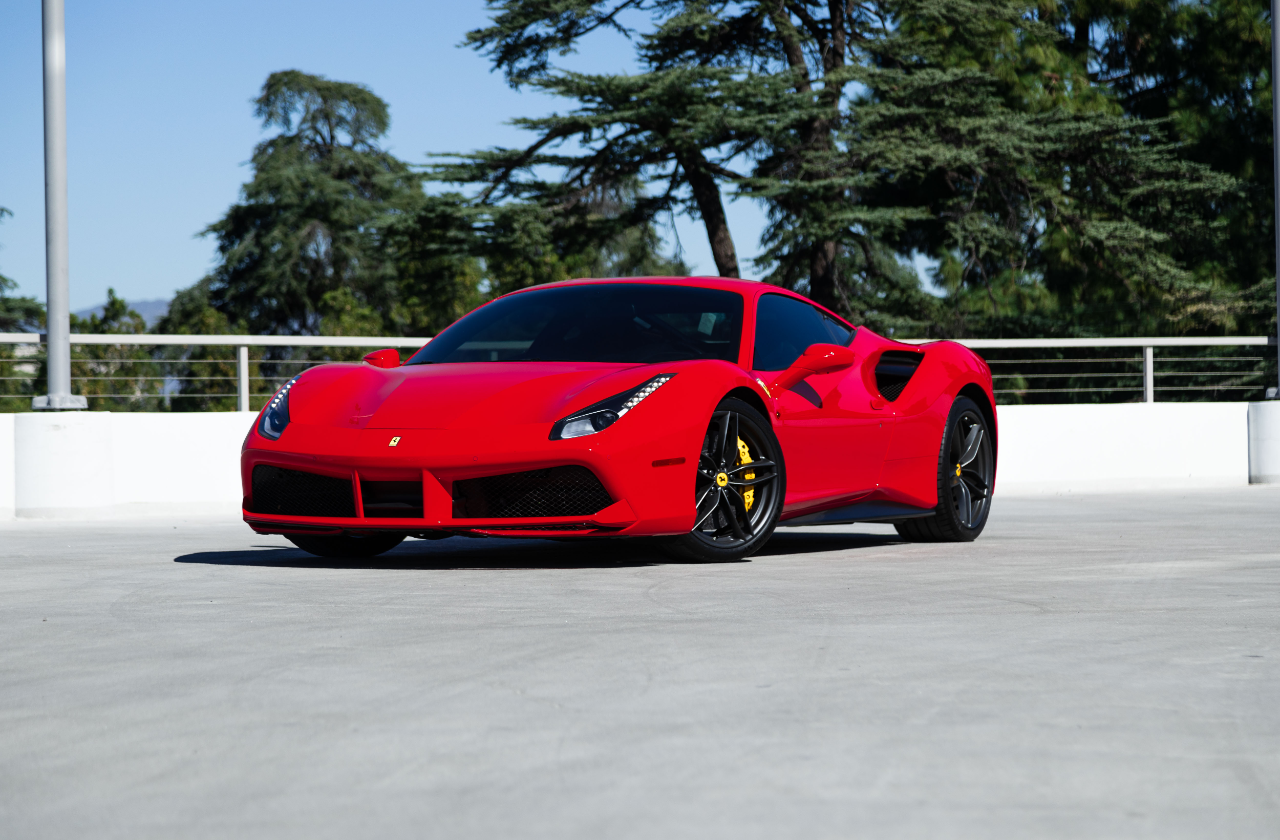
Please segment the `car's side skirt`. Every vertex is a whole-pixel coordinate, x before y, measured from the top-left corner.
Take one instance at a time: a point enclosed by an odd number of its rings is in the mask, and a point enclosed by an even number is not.
[[[861,522],[892,522],[934,515],[935,511],[931,509],[921,508],[896,502],[875,500],[862,502],[792,518],[779,522],[779,527],[789,527],[809,525],[828,525]]]

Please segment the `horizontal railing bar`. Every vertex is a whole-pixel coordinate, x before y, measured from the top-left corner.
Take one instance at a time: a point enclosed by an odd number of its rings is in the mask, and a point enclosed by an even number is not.
[[[1257,376],[1272,375],[1268,372],[1262,371],[1168,371],[1168,372],[1156,370],[1153,374],[1158,377],[1181,376]]]
[[[1125,378],[1138,378],[1143,376],[1143,372],[1127,373],[1113,372],[1115,373],[1035,373],[1013,374],[993,374],[993,379],[1005,379],[1024,378],[1029,379],[1052,378],[1100,378],[1104,377]]]
[[[1050,364],[1073,363],[1079,364],[1112,363],[1142,364],[1143,360],[1141,354],[1129,357],[1107,358],[1098,358],[1094,359],[1082,358],[1046,359],[984,359],[989,365],[1028,364]]]
[[[424,337],[294,336],[131,334],[93,334],[77,333],[70,336],[70,344],[77,345],[159,346],[164,345],[237,346],[360,347],[419,348],[431,340]],[[1122,337],[1035,339],[957,339],[953,341],[974,349],[1107,347],[1266,346],[1275,340],[1266,336],[1238,336],[1234,337]],[[27,333],[0,333],[0,344],[44,344],[45,334]],[[937,339],[900,339],[904,343],[920,345]]]
[[[995,394],[1049,393],[1081,393],[1104,392],[1142,392],[1143,388],[1120,387],[1112,388],[1038,388],[1014,389],[994,389]]]
[[[1209,356],[1187,357],[1156,356],[1155,359],[1162,364],[1168,362],[1191,361],[1201,362],[1206,361],[1235,361],[1239,362],[1250,361],[1259,361],[1268,362],[1272,360],[1268,357],[1247,357],[1239,356],[1223,357]]]
[[[1186,391],[1191,390],[1208,391],[1233,390],[1259,390],[1265,386],[1259,385],[1203,385],[1201,386],[1169,386],[1157,387],[1155,391]]]
[[[430,338],[401,337],[315,336],[182,335],[162,334],[94,334],[74,333],[69,337],[72,345],[158,346],[162,345],[231,346],[338,347],[419,348],[430,342]],[[0,344],[45,344],[45,334],[25,333],[0,333]]]
[[[1094,373],[1090,374],[1068,373],[1036,373],[1014,374],[993,374],[993,379],[1011,379],[1082,378],[1101,378],[1105,377],[1122,378],[1137,378],[1143,376],[1142,372],[1136,373]],[[1158,377],[1177,376],[1257,376],[1270,375],[1265,372],[1259,371],[1220,371],[1198,372],[1184,371],[1164,372],[1157,370],[1153,374]]]
[[[1038,388],[1016,389],[994,389],[995,394],[1065,393],[1120,392],[1141,392],[1143,388],[1119,388]],[[1258,385],[1223,385],[1219,386],[1167,386],[1154,389],[1158,391],[1206,391],[1210,392],[1228,390],[1259,390],[1264,386]]]
[[[1052,339],[952,339],[952,341],[973,349],[1051,348],[1066,347],[1149,347],[1192,346],[1263,346],[1273,343],[1274,339],[1267,336],[1241,336],[1237,337],[1159,337],[1137,338],[1132,337]],[[897,339],[904,343],[919,345],[929,343],[938,339]]]

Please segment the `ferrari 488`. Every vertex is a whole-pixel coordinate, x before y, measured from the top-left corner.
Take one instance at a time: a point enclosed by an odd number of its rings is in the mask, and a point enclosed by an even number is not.
[[[976,354],[953,342],[907,345],[856,327],[797,294],[755,282],[702,278],[570,281],[534,287],[495,299],[460,319],[403,363],[394,349],[370,353],[363,363],[326,364],[302,372],[273,395],[247,436],[242,453],[243,518],[257,532],[284,535],[305,551],[324,556],[371,556],[392,548],[407,536],[434,538],[458,534],[513,537],[646,538],[676,557],[706,561],[740,559],[758,550],[778,526],[890,521],[909,540],[973,540],[987,522],[995,480],[997,427],[990,369]]]

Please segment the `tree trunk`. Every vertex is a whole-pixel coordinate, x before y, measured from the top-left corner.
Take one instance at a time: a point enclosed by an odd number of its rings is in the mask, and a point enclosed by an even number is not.
[[[810,258],[810,279],[809,298],[832,311],[838,311],[836,292],[838,278],[836,260],[837,246],[834,241],[816,242],[812,247]]]
[[[678,154],[678,160],[684,171],[706,228],[708,238],[719,276],[736,278],[740,276],[735,246],[728,227],[720,191],[713,175],[705,169],[706,160],[698,150]]]

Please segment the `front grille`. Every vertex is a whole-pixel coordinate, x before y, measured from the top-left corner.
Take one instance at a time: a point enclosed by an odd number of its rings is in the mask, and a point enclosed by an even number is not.
[[[254,467],[252,475],[252,513],[295,516],[338,517],[355,517],[355,508],[351,480],[337,478],[260,464]]]
[[[454,518],[508,518],[586,516],[592,515],[612,504],[613,500],[592,472],[582,466],[563,466],[545,469],[457,481],[453,483]]]
[[[361,480],[361,492],[364,514],[368,518],[423,518],[423,488],[422,481],[367,481]]]

